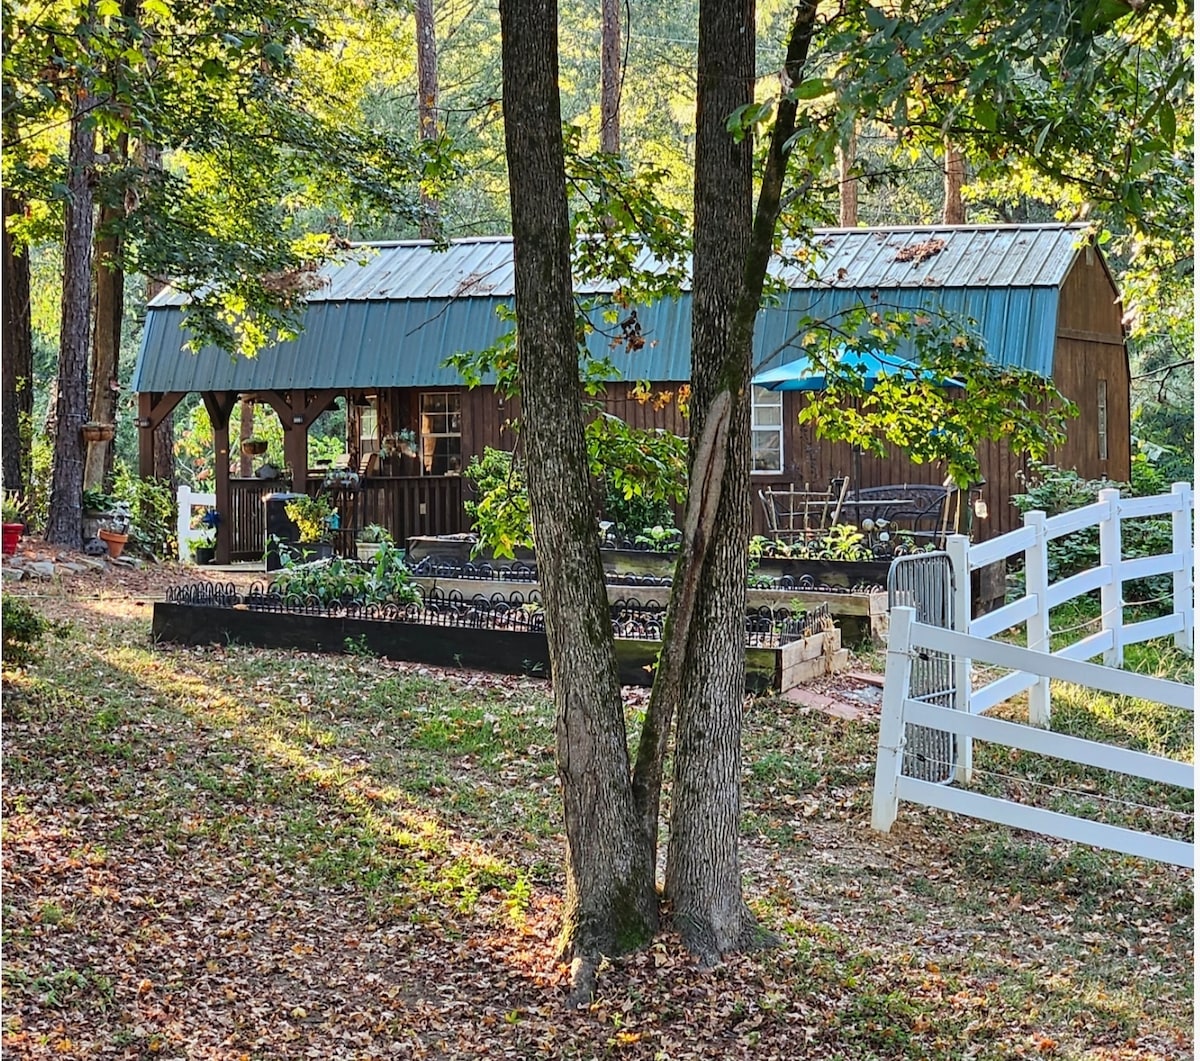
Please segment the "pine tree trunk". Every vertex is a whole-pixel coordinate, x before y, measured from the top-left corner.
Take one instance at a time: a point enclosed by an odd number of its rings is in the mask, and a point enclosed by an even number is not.
[[[438,139],[437,108],[438,96],[437,51],[433,10],[433,0],[415,0],[415,17],[418,66],[418,111],[420,140],[429,141]],[[423,211],[419,226],[420,238],[431,239],[437,236],[439,203],[423,189],[420,194]]]
[[[94,162],[94,133],[89,114],[91,103],[89,95],[77,99],[70,126],[68,192],[64,210],[63,280],[60,348],[51,489],[45,538],[50,543],[78,548],[81,542],[84,447],[80,430],[87,417],[87,381],[92,303],[91,276],[94,224],[92,177]]]
[[[174,411],[165,416],[153,430],[151,446],[153,454],[152,473],[154,478],[167,485],[171,496],[175,495],[178,485],[174,454]],[[148,173],[162,166],[162,149],[156,144],[141,142],[137,150],[137,158],[142,169]],[[168,286],[161,278],[149,277],[146,284],[146,297],[147,303]]]
[[[95,314],[91,369],[90,419],[102,423],[116,423],[118,393],[114,386],[118,378],[120,347],[124,305],[124,272],[120,265],[120,241],[113,229],[123,216],[123,210],[107,204],[101,208],[95,251]],[[87,443],[84,473],[84,488],[102,488],[111,469],[114,442],[99,441]],[[114,149],[122,158],[127,151],[128,138],[123,134]]]
[[[240,441],[244,442],[254,436],[254,407],[252,402],[243,399],[240,403]],[[241,451],[239,461],[239,474],[244,478],[249,478],[253,473],[253,457]]]
[[[858,223],[858,185],[852,171],[856,160],[857,128],[853,126],[838,149],[839,187],[839,225],[846,228],[855,227]]]
[[[616,155],[620,153],[620,113],[621,67],[622,62],[621,47],[620,0],[602,0],[601,55],[601,108],[600,147],[602,152]]]
[[[966,212],[962,192],[965,176],[965,162],[963,154],[947,137],[945,141],[944,166],[944,198],[943,223],[949,225],[962,225],[966,223]]]
[[[23,212],[23,203],[6,188],[3,192],[3,333],[0,348],[3,370],[3,402],[1,416],[3,459],[3,488],[23,495],[29,480],[33,369],[29,258],[26,249],[16,245],[11,233],[11,220]]]
[[[503,0],[501,12],[506,151],[512,180],[515,298],[523,423],[522,434],[554,684],[557,766],[563,793],[567,876],[562,943],[564,954],[577,960],[576,995],[587,991],[589,974],[600,954],[617,954],[645,944],[658,927],[653,864],[636,830],[621,695],[587,468],[569,256],[569,239],[557,75],[557,12],[554,0]]]

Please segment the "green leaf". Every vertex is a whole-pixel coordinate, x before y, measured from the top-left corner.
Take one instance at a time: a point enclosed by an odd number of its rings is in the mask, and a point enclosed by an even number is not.
[[[833,92],[833,84],[825,78],[813,78],[803,82],[794,89],[792,95],[796,100],[808,100],[815,99]]]

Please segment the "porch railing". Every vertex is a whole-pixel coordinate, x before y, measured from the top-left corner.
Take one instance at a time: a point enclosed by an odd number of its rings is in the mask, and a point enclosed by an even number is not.
[[[334,498],[343,529],[337,543],[340,552],[352,553],[354,534],[366,524],[375,523],[385,526],[400,545],[412,536],[460,533],[468,529],[462,505],[462,480],[459,476],[429,477],[372,477],[362,479],[358,491],[338,491]],[[231,484],[231,555],[235,560],[262,557],[265,549],[265,508],[263,499],[268,494],[290,489],[287,484],[256,479],[232,479]],[[322,478],[309,478],[307,493],[318,493],[322,488]]]

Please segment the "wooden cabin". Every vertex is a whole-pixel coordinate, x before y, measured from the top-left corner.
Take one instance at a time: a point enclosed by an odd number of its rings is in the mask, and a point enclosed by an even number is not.
[[[186,353],[185,298],[168,290],[150,303],[132,387],[138,392],[142,474],[153,468],[153,429],[187,393],[200,392],[213,420],[217,455],[216,505],[225,518],[218,532],[218,561],[263,554],[263,495],[283,488],[319,489],[324,473],[307,469],[307,432],[313,421],[339,397],[347,401],[350,465],[363,471],[359,490],[342,501],[349,528],[377,521],[398,536],[465,532],[462,469],[487,446],[512,450],[514,406],[498,398],[488,381],[471,390],[444,361],[457,352],[486,348],[511,328],[496,312],[513,301],[510,237],[455,240],[447,250],[419,241],[363,245],[363,258],[325,268],[325,285],[309,294],[303,334],[265,349],[255,359],[235,359],[215,349]],[[1052,461],[1088,476],[1129,477],[1129,374],[1119,294],[1102,256],[1083,226],[1035,225],[842,229],[817,232],[817,276],[779,266],[787,291],[759,314],[755,348],[756,372],[795,358],[801,319],[833,315],[869,298],[900,308],[937,308],[973,318],[993,358],[1048,374],[1081,411]],[[912,465],[901,453],[855,461],[848,447],[818,440],[796,421],[804,393],[753,391],[755,530],[765,530],[759,490],[823,485],[857,470],[857,488],[942,481],[943,470]],[[687,432],[675,402],[639,399],[633,381],[648,380],[654,395],[674,394],[690,375],[690,291],[636,311],[644,346],[634,354],[612,344],[614,326],[601,322],[589,341],[595,353],[612,355],[622,376],[607,383],[606,408],[634,424]],[[240,398],[268,403],[281,418],[289,468],[305,468],[302,483],[238,479],[229,472],[230,420]],[[1020,488],[1021,455],[990,445],[981,452],[989,517],[976,527],[976,537],[989,537],[1018,524],[1008,498]],[[409,456],[384,440],[405,429],[417,436]]]

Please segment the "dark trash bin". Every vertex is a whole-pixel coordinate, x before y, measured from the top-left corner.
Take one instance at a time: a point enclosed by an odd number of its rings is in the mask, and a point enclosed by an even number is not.
[[[288,503],[304,495],[291,492],[276,492],[264,496],[266,549],[265,554],[267,572],[280,570],[283,566],[276,543],[283,543],[294,555],[299,549],[299,528],[287,515],[285,507]]]

